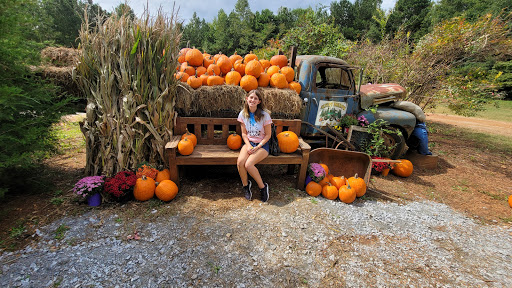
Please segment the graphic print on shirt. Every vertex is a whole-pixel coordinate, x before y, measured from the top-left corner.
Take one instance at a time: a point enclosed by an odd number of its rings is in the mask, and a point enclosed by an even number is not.
[[[249,127],[247,127],[247,132],[249,137],[253,138],[260,138],[261,133],[260,128],[257,123],[254,117],[254,113],[250,113],[249,123]]]

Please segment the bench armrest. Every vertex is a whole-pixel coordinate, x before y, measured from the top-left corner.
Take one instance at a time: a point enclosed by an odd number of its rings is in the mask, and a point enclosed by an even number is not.
[[[177,135],[173,136],[172,136],[169,142],[165,144],[165,149],[176,149],[180,140],[181,140],[181,136]]]
[[[309,151],[311,150],[311,146],[307,143],[300,137],[299,138],[299,146],[302,151]]]

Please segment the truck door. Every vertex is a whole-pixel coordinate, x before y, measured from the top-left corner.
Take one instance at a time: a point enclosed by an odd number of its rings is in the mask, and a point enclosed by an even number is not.
[[[308,99],[305,111],[304,120],[318,127],[316,128],[324,127],[328,124],[334,127],[340,121],[341,117],[347,113],[354,114],[358,108],[355,96],[356,87],[352,70],[347,66],[330,63],[318,63],[311,73],[315,74],[311,82],[311,89],[306,92],[310,95],[305,95]],[[309,136],[321,135],[311,127],[303,126],[303,134]]]

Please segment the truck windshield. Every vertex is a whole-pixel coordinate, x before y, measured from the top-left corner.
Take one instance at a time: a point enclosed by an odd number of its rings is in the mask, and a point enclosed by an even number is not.
[[[348,71],[339,67],[335,67],[319,66],[317,70],[316,77],[316,88],[330,89],[347,90],[351,89],[351,84],[350,77]]]

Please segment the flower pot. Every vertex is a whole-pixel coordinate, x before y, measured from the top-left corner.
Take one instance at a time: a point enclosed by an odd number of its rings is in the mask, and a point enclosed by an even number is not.
[[[387,176],[390,171],[390,169],[388,168],[384,169],[383,170],[381,173],[382,176]]]
[[[89,206],[99,206],[101,204],[102,198],[100,193],[97,193],[92,195],[88,197],[87,196],[87,201]]]

